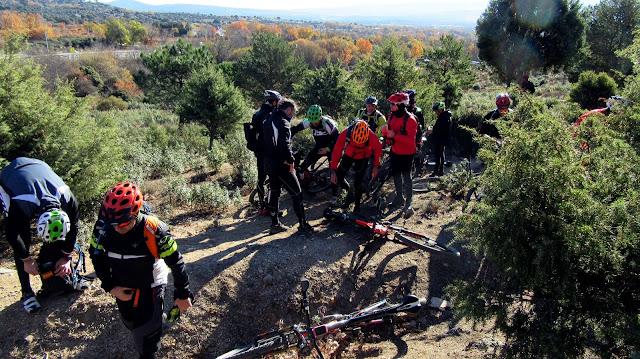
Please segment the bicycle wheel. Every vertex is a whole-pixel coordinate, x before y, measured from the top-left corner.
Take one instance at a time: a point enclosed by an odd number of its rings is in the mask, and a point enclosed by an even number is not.
[[[258,340],[255,342],[232,350],[216,358],[217,359],[247,359],[258,358],[263,355],[275,352],[286,348],[287,346],[283,344],[283,339],[281,335],[277,335],[272,337]]]
[[[438,187],[433,186],[432,183],[434,181],[433,178],[417,178],[415,179],[414,179],[412,184],[413,192],[420,193],[424,193],[432,191],[436,189]]]
[[[395,240],[403,244],[412,248],[419,249],[433,253],[440,254],[453,257],[460,257],[460,252],[454,248],[446,245],[442,243],[430,238],[422,235],[411,235],[407,233],[395,233]]]
[[[259,199],[259,195],[257,189],[255,189],[250,193],[249,198],[249,203],[255,207],[259,207],[260,204]]]
[[[387,180],[390,176],[390,166],[389,162],[385,162],[379,169],[376,178],[372,179],[370,182],[366,192],[367,196],[372,197],[376,196]]]
[[[464,199],[466,202],[475,201],[480,201],[482,197],[482,190],[475,186],[471,186],[465,195]]]
[[[310,194],[314,194],[325,191],[331,187],[331,183],[330,176],[331,175],[330,168],[326,167],[316,172],[312,175],[310,183],[307,190]]]

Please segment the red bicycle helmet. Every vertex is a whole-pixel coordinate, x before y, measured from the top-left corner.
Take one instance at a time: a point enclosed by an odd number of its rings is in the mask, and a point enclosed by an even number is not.
[[[496,100],[496,106],[499,108],[509,107],[511,103],[509,94],[507,93],[501,93],[497,95]]]
[[[101,215],[103,215],[107,221],[113,224],[120,224],[125,223],[136,217],[138,213],[143,206],[143,196],[140,190],[135,184],[128,182],[123,182],[117,184],[107,191],[103,199],[101,210]]]
[[[394,104],[401,104],[408,105],[409,103],[409,95],[403,92],[399,92],[392,95],[388,98],[388,101]]]

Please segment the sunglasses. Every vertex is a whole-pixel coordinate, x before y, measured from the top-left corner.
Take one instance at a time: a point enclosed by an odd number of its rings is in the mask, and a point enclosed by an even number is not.
[[[131,224],[135,219],[136,218],[133,218],[128,221],[123,223],[117,224],[113,224],[114,227],[125,227]]]

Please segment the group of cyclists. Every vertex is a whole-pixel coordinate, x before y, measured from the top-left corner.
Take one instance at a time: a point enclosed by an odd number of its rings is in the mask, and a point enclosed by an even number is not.
[[[259,110],[253,115],[250,128],[254,130],[247,136],[248,146],[256,155],[258,167],[258,191],[260,199],[260,214],[270,214],[272,222],[269,232],[275,234],[289,229],[279,219],[279,197],[283,186],[292,197],[294,211],[299,219],[298,233],[304,236],[313,235],[313,228],[306,222],[301,187],[299,181],[307,176],[306,171],[325,155],[330,159],[332,194],[332,205],[338,205],[338,196],[341,189],[350,193],[350,185],[345,178],[352,167],[355,175],[353,196],[347,199],[354,204],[354,211],[359,212],[363,188],[368,178],[376,178],[384,145],[389,147],[390,162],[396,193],[391,207],[402,208],[403,216],[408,217],[413,214],[411,173],[415,154],[420,150],[425,124],[422,109],[416,105],[416,90],[406,90],[395,93],[388,98],[392,112],[386,117],[377,109],[378,99],[374,96],[368,96],[356,117],[344,130],[340,131],[335,121],[324,113],[317,103],[310,106],[303,121],[292,127],[291,122],[297,110],[294,102],[281,96],[277,91],[266,89],[264,93],[264,102]],[[436,163],[432,176],[443,175],[444,149],[448,145],[451,132],[451,112],[447,110],[444,102],[437,102],[432,109],[438,118],[435,124],[427,130],[433,139]],[[294,155],[291,146],[291,137],[305,129],[311,129],[315,143],[298,170],[294,167]],[[267,175],[269,176],[269,188],[266,194],[264,188]]]
[[[389,97],[391,112],[386,118],[377,108],[378,100],[373,95],[365,98],[365,105],[347,128],[339,131],[337,124],[316,105],[311,105],[303,121],[292,128],[291,123],[297,111],[296,103],[272,90],[264,90],[264,104],[253,116],[251,126],[255,131],[249,146],[256,154],[258,166],[258,190],[261,194],[261,214],[269,214],[272,222],[268,233],[273,234],[289,230],[280,220],[279,197],[283,187],[290,193],[299,224],[298,231],[303,236],[313,235],[314,230],[306,220],[299,179],[307,168],[324,156],[329,157],[334,205],[340,189],[349,190],[346,174],[353,168],[355,173],[354,190],[354,211],[360,210],[365,175],[376,178],[384,145],[388,147],[396,194],[391,206],[402,210],[406,217],[413,215],[411,173],[414,156],[422,144],[424,117],[421,109],[415,105],[415,89],[395,93]],[[155,217],[144,203],[144,197],[138,186],[130,182],[123,182],[115,185],[104,195],[90,241],[89,254],[102,288],[115,298],[123,323],[131,332],[136,348],[141,358],[153,358],[159,349],[162,332],[164,293],[170,269],[173,276],[173,306],[181,312],[192,306],[194,296],[190,289],[185,263],[167,224]],[[42,309],[38,299],[48,287],[66,291],[88,289],[88,283],[80,278],[71,264],[79,230],[79,207],[71,189],[44,161],[19,156],[0,171],[0,202],[5,218],[5,235],[12,248],[21,289],[23,310],[31,314]],[[444,151],[451,134],[451,113],[441,101],[431,107],[438,120],[425,131],[431,135],[437,164],[431,176],[443,175]],[[290,137],[305,129],[312,129],[315,144],[296,173]],[[510,99],[508,94],[499,94],[496,100],[497,109],[486,115],[486,119],[495,119],[509,112]],[[36,232],[43,243],[37,257],[31,254],[31,219],[37,219]],[[36,296],[30,284],[30,274],[42,277],[42,289]],[[43,267],[48,264],[51,268],[49,276],[44,276]],[[497,130],[487,127],[485,133],[497,134]],[[264,186],[269,176],[269,188],[265,194]]]

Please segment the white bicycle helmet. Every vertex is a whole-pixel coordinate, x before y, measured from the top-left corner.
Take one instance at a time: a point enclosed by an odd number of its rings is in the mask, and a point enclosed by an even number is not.
[[[64,241],[67,234],[70,230],[70,220],[66,212],[59,209],[52,209],[45,212],[38,218],[37,229],[38,236],[46,242]]]

